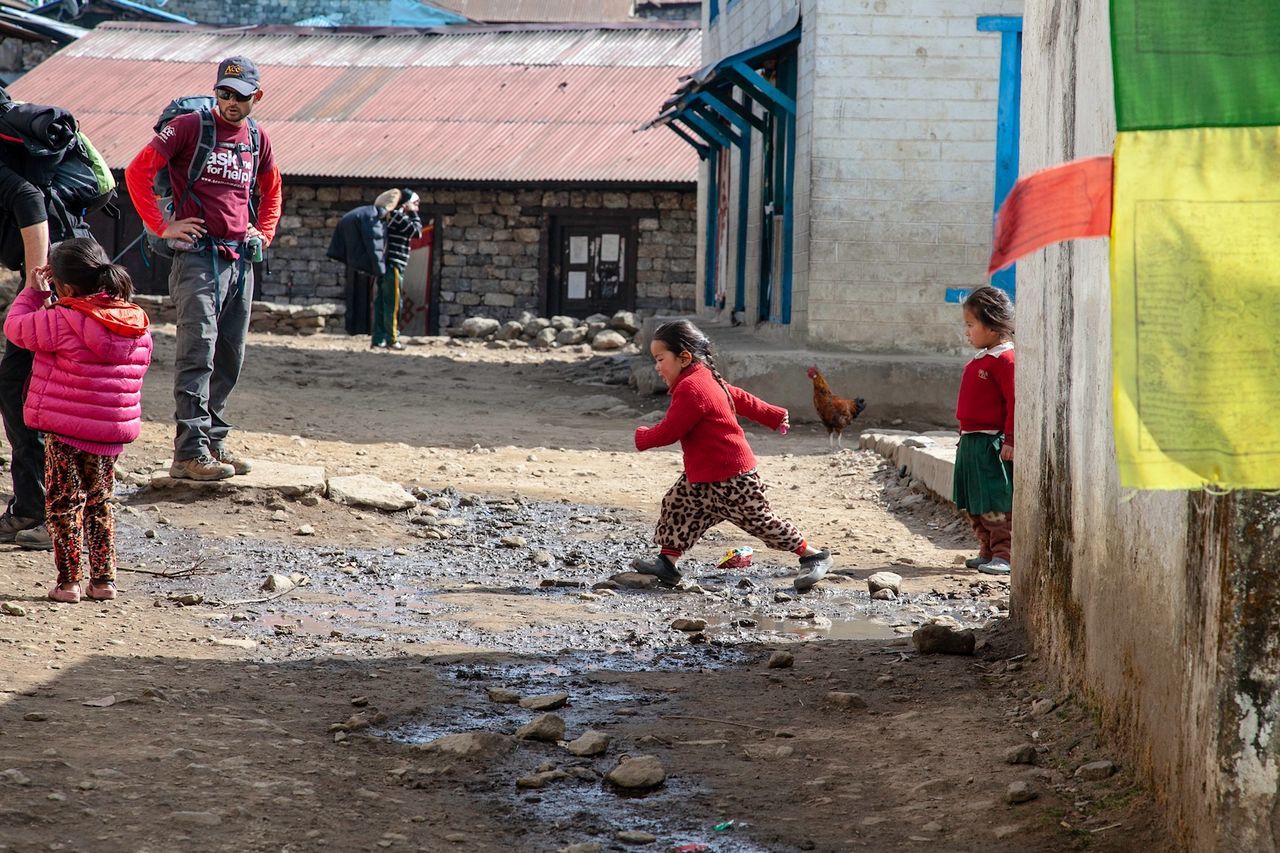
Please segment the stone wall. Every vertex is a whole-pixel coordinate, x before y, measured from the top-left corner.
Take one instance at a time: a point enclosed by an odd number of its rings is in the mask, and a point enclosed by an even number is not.
[[[542,280],[549,222],[556,213],[617,215],[630,214],[637,217],[636,309],[649,311],[684,312],[693,310],[696,242],[696,195],[695,190],[646,192],[507,190],[432,190],[419,188],[426,223],[438,210],[442,326],[454,325],[459,318],[479,314],[506,321],[523,311],[542,312]],[[343,266],[324,257],[335,226],[346,210],[372,201],[383,187],[368,185],[316,186],[287,182],[284,189],[284,211],[271,258],[272,274],[260,292],[265,299],[303,304],[342,301]]]
[[[1280,499],[1261,493],[1124,492],[1119,484],[1112,427],[1111,298],[1107,241],[1089,240],[1051,246],[1020,261],[1014,533],[1013,612],[1066,687],[1092,704],[1115,756],[1160,798],[1179,850],[1268,853],[1280,850],[1280,660],[1275,637],[1280,611],[1276,566],[1280,561]],[[1023,83],[1022,173],[1114,150],[1115,130],[1107,0],[1028,0]]]

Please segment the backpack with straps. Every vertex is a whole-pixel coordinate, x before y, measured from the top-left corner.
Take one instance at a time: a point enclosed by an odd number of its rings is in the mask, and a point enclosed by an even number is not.
[[[200,116],[200,132],[188,170],[186,189],[181,199],[174,199],[171,179],[168,168],[160,169],[153,183],[153,192],[167,223],[173,220],[181,203],[191,196],[194,185],[202,176],[209,160],[219,147],[238,153],[245,151],[243,144],[217,143],[213,111],[216,107],[216,99],[211,96],[185,96],[174,99],[164,108],[153,129],[157,135],[171,122],[179,116],[196,113]],[[250,142],[249,149],[252,156],[252,170],[250,180],[250,219],[256,218],[256,201],[255,196],[262,135],[254,118],[248,118]],[[176,250],[168,241],[146,230],[145,251],[171,259]]]
[[[59,107],[14,101],[0,88],[0,142],[21,147],[24,154],[22,176],[43,194],[54,240],[88,233],[83,219],[93,212],[104,209],[110,216],[118,216],[118,210],[113,204],[116,194],[116,182],[107,164],[68,111]]]

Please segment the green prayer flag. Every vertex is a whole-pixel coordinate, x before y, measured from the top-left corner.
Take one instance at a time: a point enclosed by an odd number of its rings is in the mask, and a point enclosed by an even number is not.
[[[1280,0],[1112,0],[1111,9],[1116,111],[1118,131],[1198,127],[1280,125]]]

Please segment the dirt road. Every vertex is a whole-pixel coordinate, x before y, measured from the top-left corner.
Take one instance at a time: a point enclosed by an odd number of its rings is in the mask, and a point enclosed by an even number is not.
[[[50,556],[0,550],[0,601],[25,613],[0,617],[0,850],[716,850],[1129,850],[1161,842],[1150,803],[1123,767],[1095,781],[1075,777],[1078,766],[1110,758],[1072,697],[1057,693],[1002,619],[1008,590],[955,564],[969,553],[965,525],[867,452],[826,453],[826,435],[805,426],[786,437],[750,431],[774,504],[838,557],[839,572],[805,597],[790,591],[793,557],[758,551],[751,569],[717,574],[714,558],[748,539],[723,527],[691,554],[692,591],[614,589],[606,581],[648,545],[658,499],[680,470],[676,452],[635,454],[630,431],[665,403],[597,382],[621,369],[583,354],[513,352],[434,345],[376,354],[346,339],[253,337],[234,407],[242,449],[256,459],[324,466],[330,475],[369,473],[419,489],[420,508],[393,514],[251,491],[221,495],[129,487],[120,490],[121,600],[59,607],[42,600],[51,579]],[[151,420],[120,464],[143,473],[168,464],[172,335],[161,328],[144,406]],[[989,628],[975,657],[918,656],[907,634],[936,615]],[[604,781],[622,756],[654,756],[665,772],[664,784],[642,797]],[[496,699],[541,697],[554,707],[566,731],[555,743],[510,737],[540,712]],[[903,597],[871,602],[863,578],[880,569],[903,576]],[[561,744],[593,729],[610,738],[604,756],[574,756]],[[258,588],[269,574],[298,574],[303,585],[280,596]],[[1005,763],[1006,749],[1026,744],[1031,765]],[[1009,785],[1021,782],[1030,801],[1009,804]],[[672,629],[675,618],[706,622],[699,632]],[[778,649],[793,655],[791,666],[767,665]]]

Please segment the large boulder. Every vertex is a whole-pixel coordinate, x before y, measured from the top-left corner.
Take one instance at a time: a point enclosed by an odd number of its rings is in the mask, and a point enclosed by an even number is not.
[[[617,331],[607,329],[597,333],[592,340],[592,348],[597,351],[614,351],[622,348],[626,346],[627,340],[622,334]]]
[[[497,332],[501,325],[498,320],[486,317],[469,317],[462,323],[461,328],[466,336],[472,338],[484,338]]]
[[[634,312],[620,310],[613,315],[609,322],[611,328],[621,331],[629,336],[634,335],[640,330],[640,322]]]
[[[564,329],[559,332],[556,337],[556,342],[563,346],[568,345],[576,345],[585,342],[587,335],[587,331],[585,327],[573,327],[575,328]]]
[[[538,332],[531,342],[531,346],[541,349],[549,348],[553,346],[558,346],[557,337],[558,334],[554,328],[548,327]]]
[[[551,322],[548,318],[535,317],[526,322],[522,322],[523,330],[522,337],[527,340],[531,340],[535,338],[544,330],[551,327]]]
[[[508,321],[499,328],[495,335],[496,339],[500,341],[511,341],[517,339],[522,335],[524,328],[518,321]]]
[[[563,315],[557,315],[550,318],[550,325],[558,331],[575,328],[579,325],[577,320],[571,317]]]

